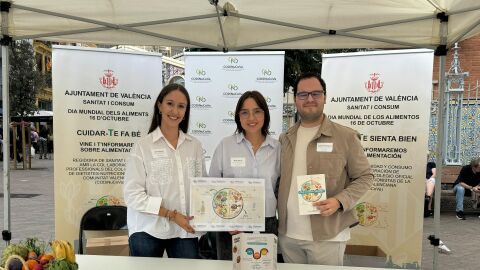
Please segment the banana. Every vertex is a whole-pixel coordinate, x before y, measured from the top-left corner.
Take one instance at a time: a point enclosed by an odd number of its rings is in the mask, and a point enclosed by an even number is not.
[[[58,240],[54,240],[49,244],[51,244],[52,250],[54,254],[55,259],[60,260],[65,259],[66,257],[66,251],[62,243]]]
[[[63,245],[65,249],[66,253],[66,258],[69,262],[74,263],[75,263],[76,258],[75,257],[74,249],[71,243],[65,240],[60,240],[60,241]]]
[[[65,259],[69,260],[68,259],[69,255],[69,249],[68,245],[66,245],[64,240],[58,240],[60,244],[63,248],[65,252]]]

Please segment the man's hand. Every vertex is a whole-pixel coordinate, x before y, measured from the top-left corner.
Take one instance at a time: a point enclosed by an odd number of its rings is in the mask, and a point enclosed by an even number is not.
[[[476,186],[472,188],[472,191],[478,193],[480,193],[480,186]]]
[[[331,198],[318,202],[313,203],[313,206],[317,206],[315,207],[320,210],[322,216],[329,216],[336,212],[340,207],[340,203],[337,199],[333,198]]]

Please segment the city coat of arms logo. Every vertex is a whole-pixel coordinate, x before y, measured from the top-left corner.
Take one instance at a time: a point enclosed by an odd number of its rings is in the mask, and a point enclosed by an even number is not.
[[[380,73],[373,73],[371,74],[370,75],[370,79],[366,82],[365,83],[365,88],[368,92],[375,93],[381,90],[382,87],[383,89],[384,82],[382,82],[379,78]]]
[[[103,72],[105,72],[103,76],[99,79],[100,83],[104,88],[108,89],[112,89],[116,87],[118,83],[118,79],[114,76],[114,71],[109,69],[108,69]]]

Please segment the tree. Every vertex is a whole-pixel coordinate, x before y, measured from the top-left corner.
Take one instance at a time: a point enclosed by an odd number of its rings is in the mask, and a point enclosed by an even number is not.
[[[362,51],[366,49],[336,49],[322,50],[305,49],[301,50],[285,50],[285,59],[284,82],[284,93],[288,91],[289,87],[294,85],[297,77],[303,73],[309,72],[313,72],[321,74],[322,64],[322,54],[326,53],[330,54],[337,53],[342,53]]]
[[[284,92],[288,91],[289,87],[294,85],[296,79],[300,74],[308,72],[315,72],[320,74],[321,70],[322,50],[286,50],[285,53],[284,88]]]
[[[10,48],[10,110],[11,116],[24,116],[32,113],[38,110],[36,103],[36,97],[39,90],[45,86],[45,82],[44,77],[37,68],[32,45],[29,41],[22,40],[13,42]]]

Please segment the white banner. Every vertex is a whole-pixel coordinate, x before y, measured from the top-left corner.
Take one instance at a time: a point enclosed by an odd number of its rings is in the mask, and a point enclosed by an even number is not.
[[[322,73],[327,86],[327,103],[325,107],[326,114],[334,121],[352,128],[361,133],[361,140],[375,175],[375,180],[371,189],[358,203],[356,209],[360,224],[353,231],[350,244],[378,247],[387,254],[386,267],[420,268],[422,256],[423,205],[425,188],[425,172],[427,155],[433,67],[433,50],[406,50],[360,53],[324,55]]]
[[[255,89],[264,95],[270,110],[270,133],[276,139],[282,131],[283,99],[284,52],[234,52],[228,53],[206,52],[191,52],[185,54],[185,85],[190,94],[191,102],[191,111],[189,133],[201,141],[205,150],[205,156],[207,164],[207,169],[214,151],[217,145],[221,139],[234,133],[236,129],[234,114],[238,99],[244,92]]]
[[[54,134],[55,159],[54,166],[55,192],[55,224],[56,238],[72,240],[77,238],[81,218],[85,211],[97,205],[116,205],[123,204],[123,180],[126,158],[134,143],[138,138],[147,134],[156,98],[162,87],[162,63],[160,54],[140,54],[113,50],[91,49],[63,46],[53,46],[53,69],[52,80],[53,84]]]

